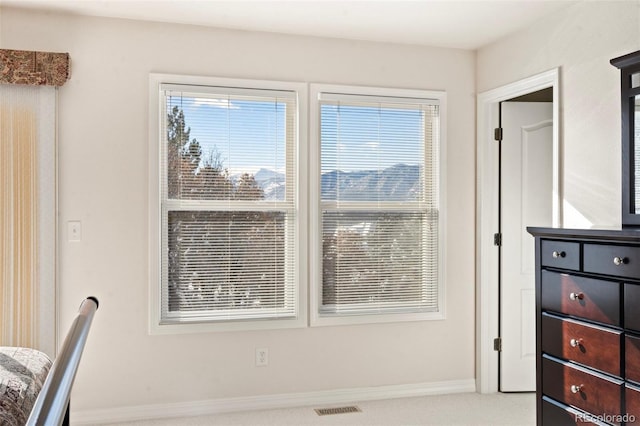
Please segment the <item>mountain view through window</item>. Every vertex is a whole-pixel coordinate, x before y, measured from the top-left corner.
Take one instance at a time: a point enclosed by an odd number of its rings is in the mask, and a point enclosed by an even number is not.
[[[295,232],[297,189],[295,100],[285,97],[262,98],[253,94],[222,96],[175,91],[165,97],[164,187],[165,235],[164,275],[166,282],[163,310],[165,321],[205,318],[214,320],[284,318],[296,316],[297,286],[293,273],[299,237]],[[438,231],[437,184],[437,144],[432,143],[437,128],[438,106],[345,104],[330,102],[321,104],[321,151],[320,166],[319,187],[322,241],[322,282],[320,311],[332,314],[349,314],[369,309],[416,310],[432,309],[437,298]]]

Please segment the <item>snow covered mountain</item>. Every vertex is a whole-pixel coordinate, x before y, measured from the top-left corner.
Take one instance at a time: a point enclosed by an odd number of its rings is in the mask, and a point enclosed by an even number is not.
[[[353,171],[349,172],[336,170],[324,173],[322,177],[321,186],[322,198],[327,200],[338,199],[356,201],[371,201],[379,199],[386,201],[404,201],[415,200],[420,192],[420,166],[415,165],[397,164],[380,171],[374,170]],[[262,168],[253,175],[264,192],[266,200],[272,200],[283,199],[285,191],[285,174],[273,170]]]

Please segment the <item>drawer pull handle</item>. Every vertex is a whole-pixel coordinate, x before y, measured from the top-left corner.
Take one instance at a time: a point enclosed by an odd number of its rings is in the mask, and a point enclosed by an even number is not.
[[[573,292],[572,291],[569,295],[570,300],[574,301],[578,301],[583,299],[584,298],[584,294],[581,292],[577,293]]]
[[[582,345],[582,341],[584,341],[580,338],[578,339],[570,339],[570,343],[569,341],[570,346],[574,348],[579,347]]]
[[[582,392],[583,385],[571,385],[570,390],[571,392],[575,394],[581,392]]]
[[[628,259],[625,257],[614,257],[613,262],[615,265],[619,266],[628,263]]]
[[[557,252],[559,251],[553,251],[552,256],[557,259],[566,257],[566,253],[563,251]]]

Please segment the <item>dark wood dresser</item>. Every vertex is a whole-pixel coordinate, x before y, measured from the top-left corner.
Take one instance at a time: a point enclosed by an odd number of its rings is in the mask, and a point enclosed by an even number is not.
[[[576,230],[531,227],[527,229],[535,238],[536,268],[536,311],[537,425],[634,424],[640,425],[640,230]]]

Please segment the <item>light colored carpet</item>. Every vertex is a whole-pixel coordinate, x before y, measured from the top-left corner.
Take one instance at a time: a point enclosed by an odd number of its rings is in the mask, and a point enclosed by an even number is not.
[[[199,417],[152,420],[116,424],[120,426],[226,426],[238,425],[253,426],[270,425],[323,426],[342,425],[365,426],[373,425],[386,426],[437,425],[496,426],[500,425],[519,426],[535,426],[535,393],[498,394],[484,395],[473,393],[459,394],[360,402],[352,404],[341,404],[335,406],[357,405],[363,412],[320,416],[313,409],[326,407],[308,407],[220,414]]]

